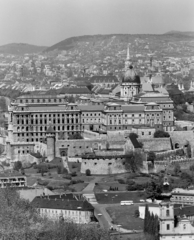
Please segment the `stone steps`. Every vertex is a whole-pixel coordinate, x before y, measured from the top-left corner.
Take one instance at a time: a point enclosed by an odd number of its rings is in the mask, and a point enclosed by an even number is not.
[[[96,198],[94,194],[92,193],[87,193],[89,194],[85,193],[83,195],[87,201],[91,203],[92,205],[95,204],[93,205],[98,204],[98,201],[97,203]]]

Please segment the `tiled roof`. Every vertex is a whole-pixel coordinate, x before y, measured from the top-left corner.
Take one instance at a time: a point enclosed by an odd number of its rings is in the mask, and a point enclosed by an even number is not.
[[[60,88],[59,94],[91,94],[91,91],[86,87],[65,87],[61,89]]]
[[[144,110],[144,105],[122,105],[122,110],[125,112],[143,112]]]
[[[179,204],[175,204],[174,207],[174,215],[182,217],[185,215],[188,216],[194,216],[194,207],[190,205],[182,206],[182,203],[181,205]]]
[[[58,198],[53,199],[50,195],[48,200],[48,197],[35,197],[31,204],[35,207],[38,208],[56,209],[72,210],[89,211],[93,211],[94,209],[94,208],[88,201],[84,200],[74,200],[56,199]]]
[[[78,105],[78,108],[82,111],[102,111],[104,108],[104,106],[102,105]]]
[[[141,147],[137,139],[134,135],[133,135],[129,136],[129,137],[135,149],[136,148],[140,148]]]
[[[9,177],[7,178],[12,177],[26,177],[21,174],[22,173],[16,172],[8,172],[6,173],[5,171],[4,173],[0,173],[0,178]]]

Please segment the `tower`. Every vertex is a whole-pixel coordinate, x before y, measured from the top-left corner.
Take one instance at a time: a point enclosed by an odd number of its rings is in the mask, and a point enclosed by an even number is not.
[[[125,73],[122,79],[121,88],[121,98],[126,101],[131,100],[133,96],[137,95],[140,91],[140,85],[141,87],[140,78],[136,73],[132,65],[132,62],[130,56],[129,46],[128,44],[127,53],[127,57],[125,63]]]
[[[6,158],[9,160],[13,159],[12,158],[12,149],[11,144],[12,144],[14,140],[13,137],[13,127],[11,123],[9,123],[8,128],[8,135],[6,139]]]
[[[174,231],[174,205],[170,202],[164,202],[160,203],[160,214],[159,218],[160,222],[160,237],[167,236]]]
[[[55,132],[52,127],[51,124],[47,130],[46,134],[47,144],[47,157],[48,161],[52,161],[55,157]]]

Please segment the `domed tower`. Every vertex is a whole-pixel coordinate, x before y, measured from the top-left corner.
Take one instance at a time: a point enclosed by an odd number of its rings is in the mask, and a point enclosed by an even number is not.
[[[125,62],[125,73],[122,79],[121,88],[121,98],[125,100],[126,101],[130,100],[133,96],[137,95],[140,91],[141,84],[140,79],[140,78],[136,73],[132,65],[132,63],[130,57],[129,46],[128,44],[127,54],[127,58]]]
[[[48,161],[52,161],[55,157],[55,132],[52,127],[51,124],[47,130],[46,134],[47,144],[47,157]]]

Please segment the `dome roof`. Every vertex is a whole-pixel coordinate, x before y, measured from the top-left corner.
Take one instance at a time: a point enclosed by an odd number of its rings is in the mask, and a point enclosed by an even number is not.
[[[133,70],[133,66],[129,66],[129,67],[126,71],[123,77],[122,82],[125,82],[138,83],[140,84],[140,78],[136,73],[134,69]]]

